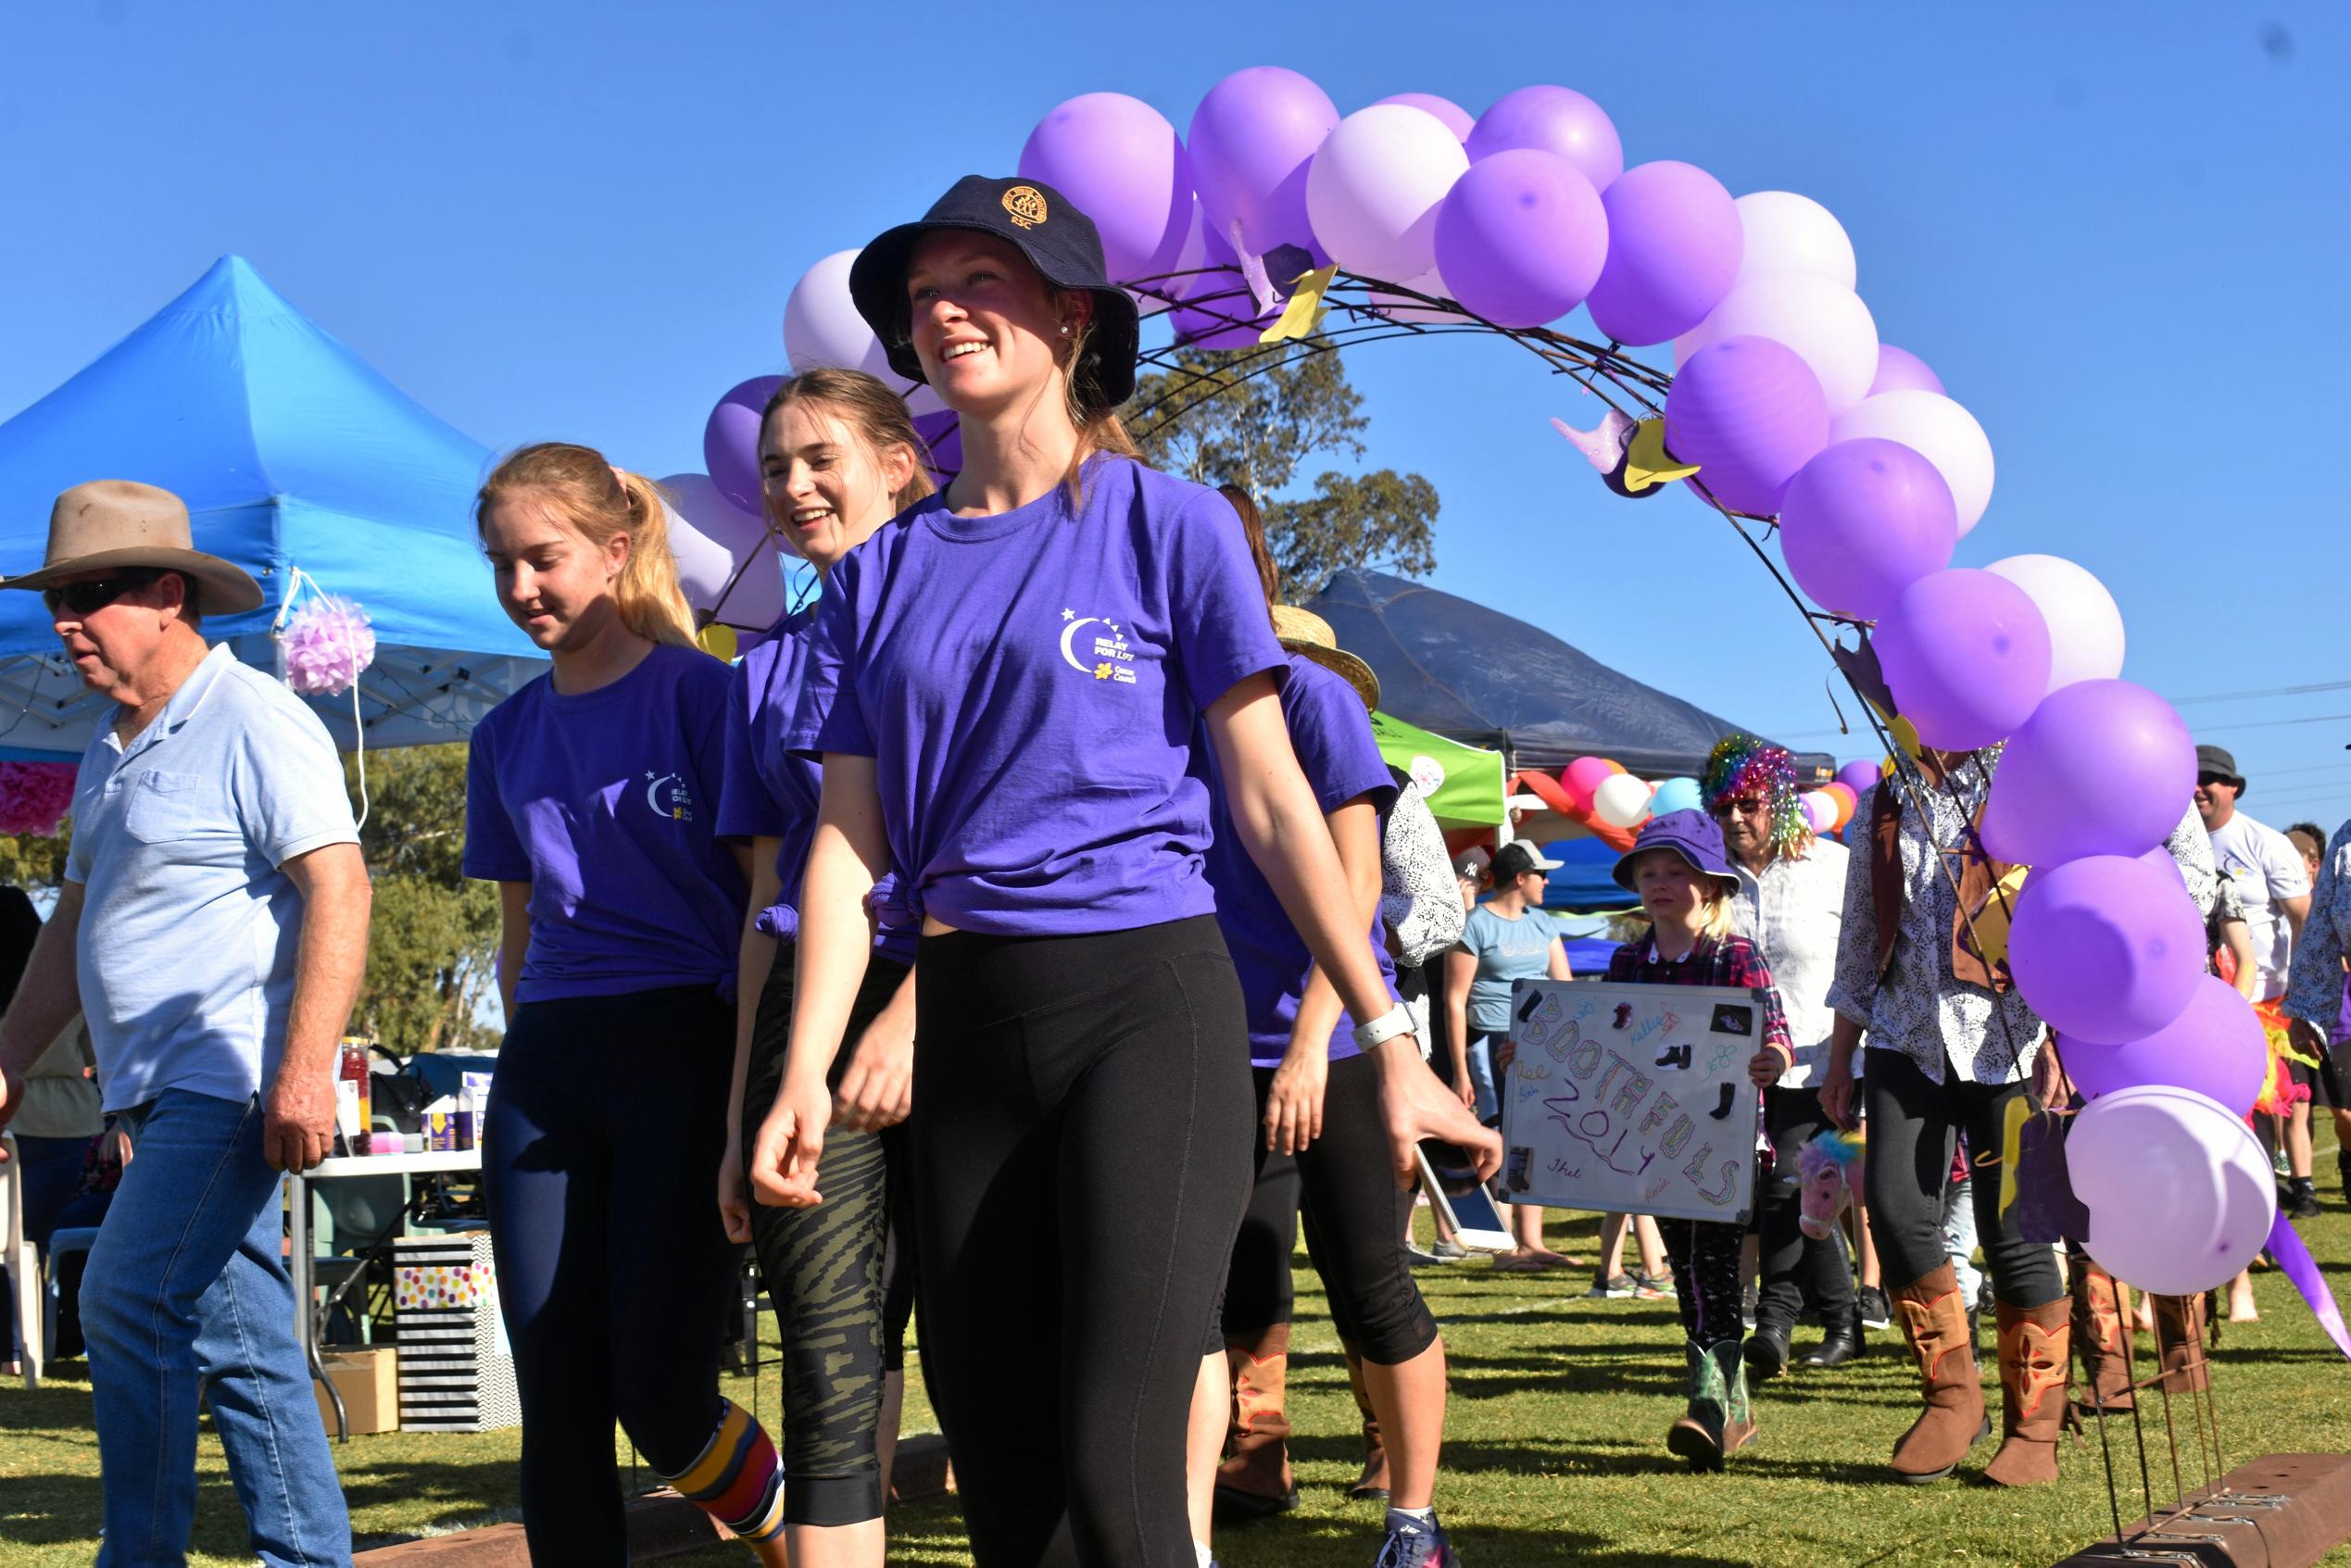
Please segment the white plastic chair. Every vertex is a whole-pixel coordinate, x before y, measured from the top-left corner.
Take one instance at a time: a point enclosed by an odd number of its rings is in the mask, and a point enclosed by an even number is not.
[[[36,1248],[25,1232],[20,1173],[22,1167],[15,1137],[0,1133],[0,1148],[7,1157],[0,1165],[0,1189],[5,1189],[6,1231],[0,1246],[4,1246],[14,1306],[16,1352],[21,1365],[24,1387],[36,1390],[45,1352],[42,1276]]]

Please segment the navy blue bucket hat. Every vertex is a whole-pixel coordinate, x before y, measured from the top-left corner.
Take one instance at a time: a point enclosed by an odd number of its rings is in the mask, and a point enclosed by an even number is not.
[[[1736,888],[1739,879],[1728,861],[1720,829],[1711,817],[1697,809],[1681,809],[1651,819],[1641,830],[1633,847],[1618,859],[1612,872],[1616,883],[1629,891],[1634,888],[1632,871],[1634,859],[1645,851],[1662,848],[1674,850],[1699,872],[1724,880]]]
[[[1115,408],[1133,395],[1139,343],[1138,313],[1133,298],[1109,280],[1098,230],[1091,220],[1050,185],[1027,178],[967,175],[957,182],[919,220],[891,228],[866,245],[851,267],[849,285],[855,306],[884,345],[892,370],[913,383],[926,380],[911,340],[905,278],[911,251],[924,235],[940,229],[962,229],[994,235],[1016,246],[1050,285],[1091,293],[1095,307],[1083,358],[1073,372],[1079,403],[1088,410]]]

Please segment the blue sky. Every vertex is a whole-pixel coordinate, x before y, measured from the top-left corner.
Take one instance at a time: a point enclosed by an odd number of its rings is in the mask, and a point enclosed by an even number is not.
[[[1577,86],[1612,113],[1632,162],[1670,157],[1702,164],[1733,190],[1795,189],[1827,203],[1852,234],[1880,335],[1925,357],[1991,433],[1999,485],[1959,564],[2035,550],[2078,558],[2114,589],[2131,633],[2128,674],[2177,699],[2350,680],[2329,600],[2351,576],[2340,465],[2351,332],[2339,293],[2351,246],[2351,117],[2342,106],[2351,12],[2316,4],[2003,7],[1513,5],[1445,15],[1429,6],[1135,7],[569,4],[195,7],[102,0],[0,12],[0,417],[42,395],[232,250],[441,416],[497,447],[562,435],[655,473],[696,467],[710,404],[738,379],[780,368],[783,302],[804,266],[916,212],[959,173],[1010,170],[1029,128],[1062,98],[1104,89],[1146,98],[1178,125],[1220,75],[1263,62],[1305,70],[1348,110],[1400,90],[1440,92],[1472,109],[1534,81]],[[1352,364],[1369,402],[1375,462],[1427,474],[1443,495],[1435,583],[1523,616],[1639,677],[1746,723],[1842,755],[1819,650],[1756,564],[1693,499],[1616,500],[1547,427],[1551,414],[1590,424],[1597,407],[1499,343],[1458,340],[1364,347]],[[2247,807],[2274,823],[2351,815],[2351,690],[2182,704],[2199,735],[2230,746],[2255,784]]]

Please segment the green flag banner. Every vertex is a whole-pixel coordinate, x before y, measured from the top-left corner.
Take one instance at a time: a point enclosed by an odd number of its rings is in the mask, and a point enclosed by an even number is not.
[[[1506,820],[1502,755],[1454,742],[1377,710],[1370,717],[1383,758],[1416,780],[1435,817],[1446,827],[1499,825]]]

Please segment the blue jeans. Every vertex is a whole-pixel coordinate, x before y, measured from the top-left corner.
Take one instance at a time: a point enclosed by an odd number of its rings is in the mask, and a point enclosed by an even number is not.
[[[1476,1098],[1475,1112],[1481,1123],[1490,1127],[1500,1125],[1501,1106],[1497,1091],[1491,1054],[1492,1042],[1504,1035],[1477,1030],[1472,1027],[1465,1052],[1469,1074]]]
[[[81,1307],[93,1381],[107,1526],[98,1568],[183,1564],[195,1507],[198,1386],[201,1381],[247,1524],[247,1548],[272,1568],[321,1568],[351,1562],[349,1524],[303,1353],[294,1332],[292,1286],[283,1260],[282,1175],[262,1158],[260,1105],[170,1089],[124,1116],[134,1151],[88,1260]]]

